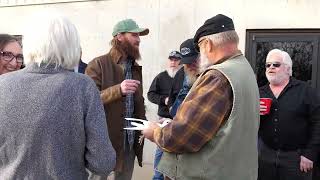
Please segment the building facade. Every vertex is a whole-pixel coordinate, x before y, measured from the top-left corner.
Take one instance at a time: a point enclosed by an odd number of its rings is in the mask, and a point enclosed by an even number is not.
[[[248,58],[257,75],[260,85],[265,84],[263,65],[267,51],[275,47],[287,50],[294,58],[294,75],[303,80],[307,81],[313,86],[320,90],[320,47],[319,43],[320,39],[320,1],[315,0],[200,0],[100,0],[0,0],[0,32],[23,36],[23,32],[31,15],[37,11],[53,9],[64,14],[71,19],[77,27],[80,34],[84,61],[88,62],[97,56],[106,53],[110,47],[109,43],[112,38],[112,28],[117,21],[126,18],[134,18],[141,27],[149,27],[150,35],[141,37],[141,49],[142,59],[140,63],[143,67],[143,82],[145,95],[154,77],[164,68],[168,54],[171,50],[178,50],[181,42],[193,36],[198,27],[203,24],[205,20],[219,13],[227,15],[234,20],[235,27],[240,37],[240,48]],[[146,142],[144,157],[146,164],[152,164],[154,145]],[[147,114],[148,119],[155,120],[157,106],[146,100]]]

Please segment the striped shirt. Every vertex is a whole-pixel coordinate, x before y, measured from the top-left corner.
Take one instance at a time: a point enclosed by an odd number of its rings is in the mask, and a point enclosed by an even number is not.
[[[228,118],[232,109],[233,95],[232,89],[230,84],[226,77],[218,70],[210,70],[201,75],[190,91],[185,100],[181,105],[173,121],[163,128],[156,128],[154,132],[154,139],[157,145],[165,151],[175,153],[197,152],[210,140],[212,139],[219,129]]]

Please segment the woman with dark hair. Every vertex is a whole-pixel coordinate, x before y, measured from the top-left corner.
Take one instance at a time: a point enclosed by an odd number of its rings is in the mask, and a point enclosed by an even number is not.
[[[21,45],[15,37],[8,34],[0,34],[0,75],[3,74],[10,72],[15,71],[20,69],[23,63],[23,60],[22,49]]]

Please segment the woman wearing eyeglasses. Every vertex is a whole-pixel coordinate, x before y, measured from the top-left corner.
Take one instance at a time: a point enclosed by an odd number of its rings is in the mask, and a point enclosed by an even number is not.
[[[18,70],[21,68],[23,61],[22,48],[20,44],[16,38],[15,37],[8,34],[0,34],[0,75],[3,74],[14,71]]]

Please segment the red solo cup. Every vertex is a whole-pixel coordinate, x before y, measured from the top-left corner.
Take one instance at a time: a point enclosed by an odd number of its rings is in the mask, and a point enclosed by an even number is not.
[[[264,102],[263,106],[264,104],[266,107],[266,111],[261,113],[262,115],[266,115],[270,113],[271,106],[272,102],[272,98],[260,98],[260,102]]]

